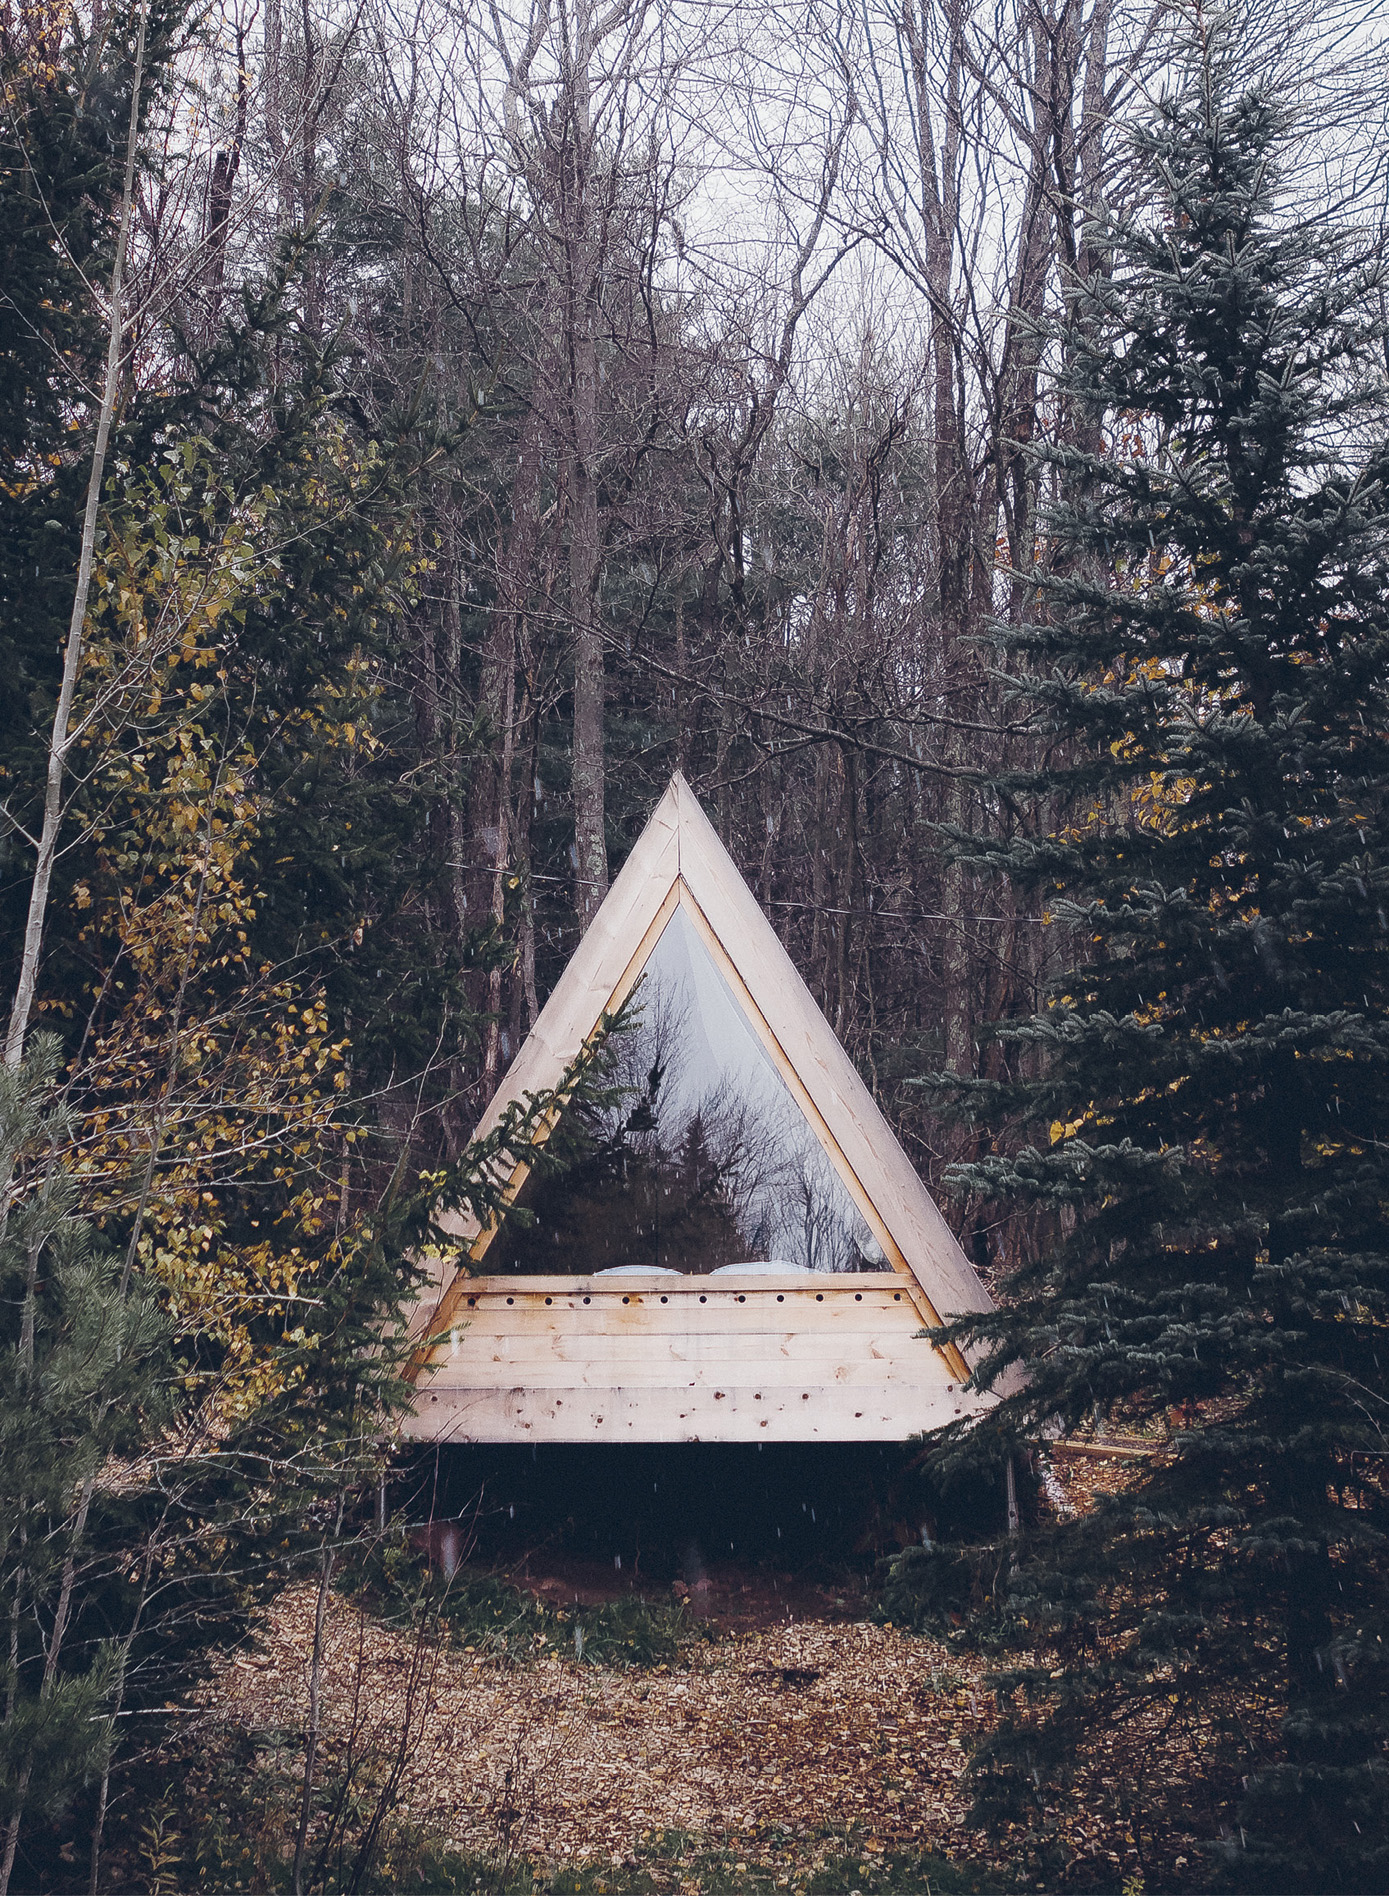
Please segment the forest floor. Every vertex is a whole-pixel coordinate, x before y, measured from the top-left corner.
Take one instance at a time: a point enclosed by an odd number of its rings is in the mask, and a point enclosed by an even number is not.
[[[462,1890],[661,1892],[995,1892],[1024,1890],[1016,1861],[967,1824],[960,1770],[994,1711],[985,1662],[879,1621],[854,1581],[719,1565],[689,1589],[683,1638],[673,1660],[645,1667],[596,1667],[573,1653],[583,1621],[644,1593],[599,1565],[547,1554],[543,1571],[510,1578],[537,1598],[543,1622],[522,1658],[459,1639],[423,1644],[407,1625],[374,1617],[367,1596],[332,1599],[323,1678],[321,1774],[325,1784],[358,1776],[358,1807],[395,1764],[397,1814],[408,1815],[413,1837],[442,1844]],[[282,1759],[281,1789],[292,1789],[304,1729],[315,1598],[301,1587],[274,1603],[253,1650],[233,1660],[207,1690],[198,1720],[212,1760],[232,1733]],[[1071,1861],[1064,1884],[1075,1891],[1181,1890],[1184,1839],[1164,1843],[1161,1868],[1140,1860],[1112,1806],[1076,1812],[1063,1829]],[[1091,1492],[1124,1481],[1116,1460],[1076,1455],[1053,1464],[1067,1496],[1082,1510]],[[663,1616],[672,1611],[670,1584],[645,1587]],[[289,1798],[264,1824],[284,1838]],[[250,1875],[258,1850],[249,1836],[238,1849]],[[241,1885],[223,1864],[220,1890]]]
[[[963,1866],[980,1858],[984,1843],[966,1830],[957,1779],[972,1737],[986,1716],[978,1670],[932,1644],[821,1604],[812,1616],[779,1608],[796,1586],[782,1577],[741,1580],[732,1570],[719,1577],[701,1612],[709,1636],[671,1663],[644,1670],[594,1668],[552,1651],[520,1668],[446,1648],[411,1713],[416,1730],[402,1796],[415,1822],[443,1834],[454,1848],[505,1865],[517,1861],[552,1875],[563,1867],[607,1868],[627,1885],[650,1862],[701,1856],[728,1884],[671,1883],[688,1891],[803,1889],[805,1877],[852,1852],[868,1877],[897,1858],[931,1855]],[[324,1725],[337,1758],[365,1703],[374,1730],[399,1732],[411,1669],[410,1644],[401,1634],[342,1615],[329,1633]],[[220,1717],[264,1732],[302,1723],[305,1665],[312,1639],[313,1593],[299,1590],[275,1605],[261,1650],[220,1685]]]

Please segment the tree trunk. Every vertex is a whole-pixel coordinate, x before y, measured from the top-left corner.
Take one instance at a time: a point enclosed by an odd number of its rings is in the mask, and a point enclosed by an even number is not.
[[[334,1537],[325,1541],[322,1549],[309,1682],[309,1706],[300,1810],[292,1869],[293,1892],[303,1894],[303,1873],[311,1814],[321,1722],[321,1698],[325,1624],[334,1564],[334,1543],[340,1531],[345,1500],[340,1500]]]
[[[576,11],[568,106],[572,124],[568,144],[566,226],[567,249],[566,322],[570,378],[571,435],[566,473],[570,516],[569,597],[573,637],[574,684],[572,781],[575,816],[575,904],[581,932],[587,929],[607,893],[608,877],[605,819],[604,660],[599,607],[600,551],[598,479],[598,388],[597,317],[599,254],[595,206],[590,203],[593,138],[590,89],[594,20],[590,0],[582,0]]]
[[[67,759],[73,740],[71,714],[84,649],[84,629],[94,561],[97,520],[121,368],[124,333],[124,276],[133,202],[149,1],[141,5],[132,87],[116,252],[112,270],[106,370],[86,499],[76,585],[64,658],[63,674],[49,742],[42,824],[26,919],[20,970],[10,1015],[4,1057],[6,1068],[19,1068],[34,1004],[50,884],[63,814]]]
[[[570,530],[569,593],[573,630],[574,677],[572,779],[575,820],[575,904],[581,931],[586,930],[608,890],[608,867],[605,824],[604,659],[596,596],[599,570],[597,488],[591,461],[594,434],[590,393],[596,381],[595,356],[591,347],[576,351],[575,420],[587,409],[582,435],[569,467]]]

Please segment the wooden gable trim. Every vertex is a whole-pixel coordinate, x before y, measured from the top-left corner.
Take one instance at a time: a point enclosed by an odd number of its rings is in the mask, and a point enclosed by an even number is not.
[[[474,1138],[482,1138],[497,1125],[510,1102],[555,1087],[605,1017],[624,1005],[654,946],[680,902],[674,801],[669,791],[662,800],[478,1124]],[[484,1226],[469,1217],[456,1215],[439,1223],[463,1242],[471,1266],[480,1264],[501,1222],[496,1216]],[[456,1316],[472,1276],[460,1266],[442,1292],[429,1324],[436,1333],[447,1327]],[[529,1165],[518,1161],[503,1190],[502,1211],[511,1205],[529,1176]],[[537,1146],[544,1144],[557,1116],[536,1131]],[[415,1378],[424,1360],[417,1354],[405,1376]],[[623,956],[622,973],[610,988],[612,966]]]

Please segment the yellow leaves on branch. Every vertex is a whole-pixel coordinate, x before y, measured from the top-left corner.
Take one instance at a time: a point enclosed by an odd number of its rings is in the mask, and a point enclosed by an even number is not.
[[[306,1282],[333,1256],[349,1137],[340,1109],[348,1082],[348,1042],[333,1035],[324,997],[300,976],[256,964],[251,950],[259,901],[253,858],[265,815],[257,747],[271,735],[283,748],[287,725],[229,695],[231,644],[254,594],[274,585],[274,560],[261,552],[267,500],[231,503],[196,445],[185,445],[109,519],[93,593],[92,626],[76,711],[84,790],[76,816],[85,833],[89,862],[71,897],[90,976],[90,1021],[69,1085],[78,1116],[71,1164],[84,1179],[94,1213],[119,1243],[138,1230],[137,1265],[157,1280],[174,1321],[212,1371],[189,1373],[224,1416],[244,1410],[277,1378],[275,1344],[303,1320]],[[363,660],[297,717],[318,750],[369,751],[375,675]]]
[[[1129,795],[1135,821],[1141,826],[1169,837],[1178,834],[1191,820],[1184,814],[1198,788],[1196,779],[1151,770],[1146,783],[1135,786]]]
[[[11,67],[10,86],[12,90],[45,90],[56,84],[63,69],[62,48],[75,10],[71,0],[18,0],[5,8],[0,35],[0,48]]]
[[[219,1409],[237,1411],[262,1389],[275,1341],[294,1309],[302,1278],[316,1267],[331,1229],[345,1132],[337,1120],[346,1044],[328,1037],[325,1011],[315,1003],[292,1016],[294,987],[256,977],[217,995],[218,958],[194,951],[183,1016],[175,1021],[165,985],[145,979],[132,991],[95,1039],[76,1079],[84,1112],[75,1164],[87,1183],[93,1212],[119,1235],[127,1232],[145,1195],[137,1263],[158,1279],[180,1332],[212,1342],[220,1364],[215,1380]]]

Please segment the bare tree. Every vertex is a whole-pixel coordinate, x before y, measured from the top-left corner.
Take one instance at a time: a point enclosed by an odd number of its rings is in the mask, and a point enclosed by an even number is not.
[[[505,812],[514,752],[512,689],[521,576],[528,576],[541,516],[553,504],[564,521],[564,598],[542,603],[552,625],[562,623],[572,670],[572,763],[575,909],[584,929],[606,893],[603,571],[615,513],[661,423],[661,323],[653,292],[662,218],[672,186],[670,159],[663,154],[664,53],[650,27],[647,0],[622,0],[605,10],[589,0],[561,8],[535,0],[513,16],[492,4],[469,47],[476,87],[473,134],[496,167],[491,212],[519,222],[513,268],[494,282],[513,359],[501,371],[526,403],[501,580],[497,633],[488,655],[490,711],[498,718],[507,766],[492,829],[494,870],[508,862],[511,828]],[[552,458],[552,481],[545,482],[541,458]]]

